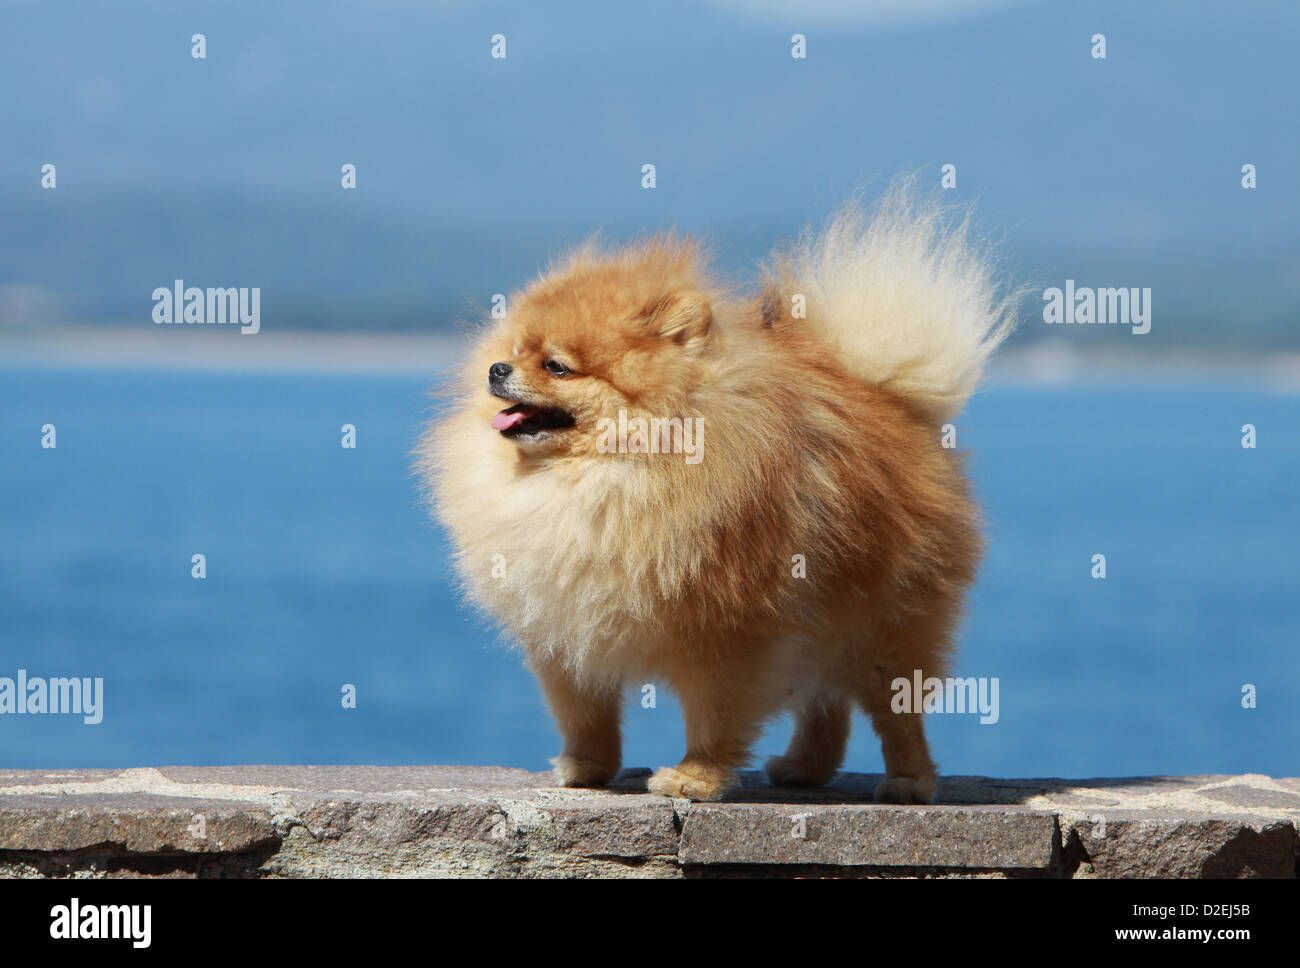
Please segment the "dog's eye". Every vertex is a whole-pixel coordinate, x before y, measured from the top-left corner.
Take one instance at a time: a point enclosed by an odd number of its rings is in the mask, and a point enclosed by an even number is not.
[[[549,359],[543,364],[545,369],[553,375],[558,376],[564,376],[571,372],[568,368],[558,361],[553,359]]]

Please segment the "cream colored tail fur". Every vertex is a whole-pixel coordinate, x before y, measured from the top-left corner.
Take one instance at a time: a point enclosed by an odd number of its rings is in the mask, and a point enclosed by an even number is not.
[[[798,241],[774,253],[764,269],[765,288],[783,301],[787,320],[795,293],[805,296],[807,318],[791,322],[833,348],[849,371],[867,382],[882,385],[909,397],[939,422],[955,416],[978,386],[986,360],[1015,326],[1017,296],[999,291],[989,253],[972,241],[967,220],[951,222],[937,203],[916,202],[906,182],[893,186],[876,206],[866,213],[855,201],[838,212],[820,232],[806,231]]]

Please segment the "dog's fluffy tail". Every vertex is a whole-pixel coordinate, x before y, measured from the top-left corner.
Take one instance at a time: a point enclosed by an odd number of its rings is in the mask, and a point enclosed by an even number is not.
[[[765,310],[793,332],[802,330],[831,347],[851,373],[867,382],[885,386],[909,398],[940,423],[956,415],[978,386],[985,361],[1016,325],[1018,294],[1000,292],[989,253],[973,241],[967,219],[951,220],[936,202],[917,202],[907,181],[897,183],[866,213],[856,201],[842,208],[820,232],[806,231],[800,239],[770,256],[763,273]],[[796,295],[802,295],[807,318],[798,318]]]

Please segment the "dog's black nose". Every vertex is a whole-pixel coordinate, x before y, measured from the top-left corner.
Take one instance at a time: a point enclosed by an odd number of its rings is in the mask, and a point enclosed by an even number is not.
[[[500,382],[509,376],[513,370],[512,366],[503,362],[497,362],[492,365],[489,370],[489,380],[492,382]]]

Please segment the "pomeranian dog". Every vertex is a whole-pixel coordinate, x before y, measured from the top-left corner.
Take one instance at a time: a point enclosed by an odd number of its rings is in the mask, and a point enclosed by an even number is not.
[[[945,675],[955,628],[982,549],[978,519],[958,454],[942,445],[942,429],[977,387],[985,360],[1013,326],[1014,310],[962,220],[953,225],[936,205],[917,203],[904,186],[894,188],[866,215],[856,203],[768,259],[755,290],[739,291],[713,277],[700,243],[670,233],[608,252],[589,242],[510,299],[506,318],[487,321],[463,370],[454,408],[433,422],[417,449],[420,470],[453,543],[465,592],[521,646],[545,693],[564,744],[553,764],[559,785],[583,787],[606,785],[621,768],[620,705],[627,684],[665,681],[681,699],[688,743],[681,763],[654,772],[648,788],[666,796],[712,801],[727,792],[765,722],[788,709],[795,720],[789,748],[765,763],[773,784],[812,787],[831,781],[843,761],[854,706],[864,709],[881,740],[886,777],[875,792],[881,802],[930,802],[938,780],[919,712],[893,710],[894,680]]]

